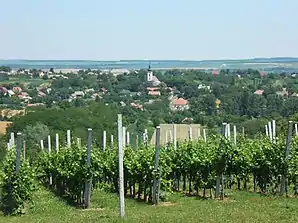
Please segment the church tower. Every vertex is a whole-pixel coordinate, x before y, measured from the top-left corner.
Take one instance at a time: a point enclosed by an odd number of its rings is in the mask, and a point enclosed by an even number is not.
[[[147,73],[147,82],[152,82],[153,80],[153,71],[151,69],[150,63],[149,66]]]

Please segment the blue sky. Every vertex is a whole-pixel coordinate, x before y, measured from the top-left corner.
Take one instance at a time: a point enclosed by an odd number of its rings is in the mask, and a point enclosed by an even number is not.
[[[1,31],[0,38],[0,59],[70,59],[112,60],[127,59],[190,59],[194,60],[285,56],[298,57],[298,27],[297,18],[298,0],[292,0],[170,0],[105,0],[0,0],[1,5],[0,22]]]

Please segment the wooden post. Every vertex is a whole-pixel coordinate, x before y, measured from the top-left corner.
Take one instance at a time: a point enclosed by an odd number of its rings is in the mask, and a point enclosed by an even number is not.
[[[287,164],[290,151],[291,142],[292,134],[293,122],[291,121],[289,121],[288,124],[288,133],[286,143],[285,157],[285,161]],[[282,176],[282,181],[281,183],[280,194],[283,195],[285,191],[287,196],[288,191],[287,184],[288,167]]]
[[[129,147],[130,143],[130,132],[127,131],[126,142],[128,143],[126,143]]]
[[[16,151],[17,149],[16,160],[16,172],[18,173],[20,169],[21,163],[21,137],[22,135],[19,131],[17,134],[17,146]]]
[[[298,126],[296,122],[295,125],[295,135],[298,136]]]
[[[92,178],[92,174],[89,179],[85,181],[85,208],[90,208],[91,194]],[[90,167],[91,163],[91,159],[92,135],[92,129],[90,128],[88,128],[88,137],[87,154],[87,166]]]
[[[124,149],[126,146],[126,127],[123,126],[122,129],[122,138],[123,142],[122,145]]]
[[[59,135],[57,134],[55,135],[56,149],[57,154],[59,151]]]
[[[40,140],[41,149],[43,152],[44,148],[44,141],[42,140]]]
[[[243,126],[242,128],[242,136],[244,139],[245,135],[245,130]]]
[[[237,142],[237,134],[236,125],[233,126],[234,139],[234,143],[236,146]]]
[[[70,130],[67,130],[67,147],[70,148],[71,146],[71,135]]]
[[[207,142],[206,129],[203,129],[203,135],[205,144]]]
[[[160,143],[160,126],[157,126],[156,129],[156,136],[155,149],[154,166],[154,173],[155,173],[153,185],[153,203],[156,205],[158,205],[159,201],[159,197],[160,179],[160,173],[158,172],[159,168],[159,161]]]
[[[106,131],[103,131],[103,149],[105,152],[106,148]]]
[[[124,179],[123,162],[124,150],[123,141],[124,143],[123,136],[122,119],[122,115],[120,114],[118,114],[118,159],[119,177],[119,192],[120,210],[120,217],[124,217],[125,216],[124,189]]]

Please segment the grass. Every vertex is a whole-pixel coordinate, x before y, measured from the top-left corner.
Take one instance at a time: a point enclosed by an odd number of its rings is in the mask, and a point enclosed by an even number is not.
[[[231,192],[229,198],[223,201],[215,200],[203,200],[196,197],[186,197],[180,194],[174,194],[171,198],[171,203],[163,203],[159,206],[153,206],[129,199],[126,199],[126,216],[123,221],[131,223],[148,222],[245,222],[264,222],[298,222],[298,200],[294,198],[271,197],[247,192]],[[5,217],[0,214],[0,222],[11,223],[29,223],[40,222],[44,223],[51,222],[57,223],[94,222],[122,222],[119,217],[118,199],[117,195],[106,193],[102,191],[95,191],[92,196],[91,210],[83,210],[70,206],[46,190],[42,189],[35,193],[35,199],[36,203],[33,208],[28,210],[26,215],[19,217]]]

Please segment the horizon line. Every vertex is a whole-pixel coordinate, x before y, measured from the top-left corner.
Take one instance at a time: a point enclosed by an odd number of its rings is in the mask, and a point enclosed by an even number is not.
[[[185,59],[130,59],[110,60],[103,60],[83,59],[23,59],[19,58],[9,59],[4,59],[0,58],[0,61],[62,61],[60,62],[67,61],[73,61],[92,62],[121,62],[128,61],[126,62],[133,61],[146,61],[150,62],[151,61],[191,61],[195,62],[214,61],[228,61],[247,60],[267,59],[298,59],[298,55],[297,57],[289,57],[283,56],[285,57],[267,57],[243,58],[239,58],[219,59],[207,59],[203,60]]]

